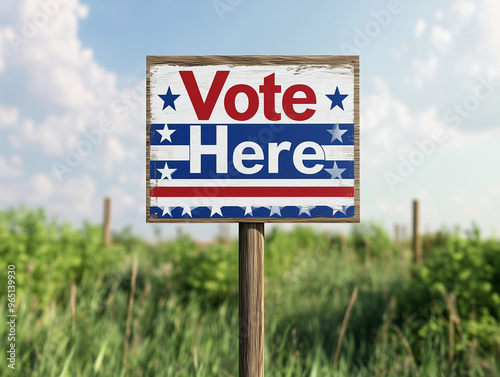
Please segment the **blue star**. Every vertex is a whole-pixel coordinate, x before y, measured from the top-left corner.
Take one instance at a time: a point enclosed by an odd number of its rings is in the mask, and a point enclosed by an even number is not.
[[[342,101],[349,95],[340,94],[338,85],[334,94],[326,95],[332,102],[330,110],[332,110],[334,107],[339,106],[343,111],[344,109]]]
[[[178,95],[172,94],[170,87],[169,87],[166,94],[164,95],[158,95],[164,102],[163,109],[161,110],[164,110],[169,106],[176,110],[174,102],[180,95]]]

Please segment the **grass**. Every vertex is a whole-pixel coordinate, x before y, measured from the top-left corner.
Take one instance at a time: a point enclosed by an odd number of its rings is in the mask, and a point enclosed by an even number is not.
[[[150,258],[140,253],[138,265],[133,263],[133,249],[119,271],[82,277],[77,289],[67,286],[66,298],[48,305],[38,304],[35,293],[28,291],[18,300],[17,349],[17,371],[9,373],[5,358],[0,359],[1,374],[37,377],[145,376],[180,377],[238,376],[238,309],[237,296],[230,293],[214,302],[210,297],[195,290],[178,291],[175,287],[177,277],[168,265],[160,265],[158,254]],[[451,358],[449,350],[450,334],[446,330],[432,333],[425,339],[416,339],[412,312],[397,320],[395,293],[411,279],[410,255],[406,252],[381,258],[362,258],[349,247],[340,252],[338,244],[299,250],[280,275],[270,274],[266,278],[265,307],[265,372],[267,377],[422,376],[500,376],[500,366],[495,355],[476,357],[470,349],[470,357]],[[6,326],[0,326],[0,343],[7,338]],[[6,318],[6,302],[1,302],[0,317]],[[276,264],[279,254],[267,255]],[[229,253],[236,253],[234,242]],[[356,300],[351,300],[355,290],[357,294]],[[228,280],[236,281],[237,275]]]

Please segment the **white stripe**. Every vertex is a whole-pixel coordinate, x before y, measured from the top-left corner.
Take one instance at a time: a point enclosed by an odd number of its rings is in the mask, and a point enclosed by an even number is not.
[[[155,145],[150,147],[150,160],[173,161],[190,161],[190,147],[187,145]]]
[[[152,145],[150,148],[150,159],[154,161],[190,161],[190,150],[188,145]],[[325,153],[325,161],[345,161],[354,160],[354,146],[334,145],[321,145]]]
[[[151,197],[151,206],[163,207],[167,206],[172,207],[183,207],[188,206],[193,207],[214,206],[250,206],[257,207],[280,206],[327,206],[331,207],[354,206],[354,198],[342,197],[327,198],[289,197],[247,197],[243,198],[223,197],[214,197],[210,198],[204,197]]]
[[[321,145],[325,153],[325,161],[339,161],[354,160],[354,146],[334,145]]]
[[[250,187],[248,186],[255,187],[354,187],[354,179],[176,179],[168,180],[150,179],[150,187]]]

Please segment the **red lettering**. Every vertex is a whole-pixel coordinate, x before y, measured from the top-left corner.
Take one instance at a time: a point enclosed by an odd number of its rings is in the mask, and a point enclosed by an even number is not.
[[[275,111],[275,93],[281,93],[281,85],[275,85],[275,73],[274,73],[264,78],[264,85],[259,86],[259,92],[264,94],[264,114],[267,119],[273,121],[277,121],[281,119],[281,114]]]
[[[283,96],[283,109],[286,115],[291,119],[297,121],[303,121],[308,119],[312,117],[316,110],[308,108],[301,113],[296,112],[294,108],[294,104],[316,104],[316,96],[313,89],[306,85],[301,84],[297,85],[294,85],[288,88],[285,92]],[[305,94],[305,98],[296,98],[294,97],[297,92],[302,92]]]
[[[212,114],[226,82],[230,71],[217,71],[211,85],[205,100],[203,99],[193,71],[179,71],[183,82],[194,109],[199,120],[209,120]],[[239,121],[246,121],[252,118],[257,112],[260,105],[259,96],[256,90],[248,85],[240,84],[229,88],[224,99],[224,104],[227,114],[233,119]],[[296,105],[312,105],[316,104],[316,95],[312,88],[306,85],[298,84],[290,87],[284,92],[282,100],[282,108],[287,117],[296,121],[304,121],[309,119],[315,114],[316,110],[311,108],[307,108],[301,112],[297,112],[294,107]],[[271,121],[278,121],[282,119],[282,114],[276,111],[276,94],[281,93],[281,85],[276,85],[275,80],[275,73],[266,76],[263,80],[263,85],[259,85],[259,92],[263,94],[263,110],[265,118]],[[248,107],[244,112],[239,112],[236,108],[236,98],[239,93],[247,95],[248,101]],[[295,97],[298,92],[304,93],[305,97]]]
[[[247,85],[241,84],[232,87],[227,91],[224,102],[225,108],[228,115],[232,118],[238,121],[245,121],[250,119],[257,113],[259,106],[259,100],[257,92],[251,87]],[[248,100],[248,106],[247,110],[242,113],[237,111],[235,101],[236,101],[236,97],[239,93],[243,93],[247,96]]]
[[[208,93],[205,101],[203,101],[196,79],[195,79],[193,71],[179,71],[181,77],[191,101],[191,102],[199,120],[209,120],[225,83],[229,74],[229,71],[217,71]]]

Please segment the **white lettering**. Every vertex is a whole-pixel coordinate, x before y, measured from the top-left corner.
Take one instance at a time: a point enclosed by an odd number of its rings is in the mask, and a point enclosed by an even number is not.
[[[220,125],[216,126],[216,145],[201,145],[201,125],[192,125],[190,128],[190,142],[191,146],[190,151],[190,158],[191,162],[190,169],[190,173],[201,173],[201,155],[216,155],[216,173],[228,173],[227,159],[228,141],[227,134],[227,126]]]

